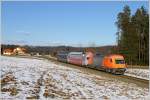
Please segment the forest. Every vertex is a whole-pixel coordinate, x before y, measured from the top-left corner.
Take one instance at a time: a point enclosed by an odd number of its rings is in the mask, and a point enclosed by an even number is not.
[[[127,63],[133,65],[149,65],[149,16],[148,12],[143,6],[137,9],[135,13],[131,14],[131,12],[130,7],[126,5],[123,9],[123,11],[118,13],[116,25],[118,29],[116,33],[117,39],[117,50],[115,50],[112,52],[118,53],[124,55],[125,58]]]

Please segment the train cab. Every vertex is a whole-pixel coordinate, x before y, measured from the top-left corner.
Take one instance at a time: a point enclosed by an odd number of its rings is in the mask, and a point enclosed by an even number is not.
[[[103,60],[102,66],[105,67],[106,71],[113,73],[124,73],[126,69],[126,64],[123,56],[121,55],[108,55],[110,56],[105,56]]]

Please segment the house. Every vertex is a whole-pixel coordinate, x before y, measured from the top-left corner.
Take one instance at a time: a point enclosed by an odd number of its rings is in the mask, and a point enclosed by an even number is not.
[[[14,49],[13,52],[15,54],[20,55],[24,55],[26,51],[26,49],[24,48],[18,47]]]
[[[11,49],[4,49],[3,54],[6,55],[12,55],[13,54],[13,50]]]

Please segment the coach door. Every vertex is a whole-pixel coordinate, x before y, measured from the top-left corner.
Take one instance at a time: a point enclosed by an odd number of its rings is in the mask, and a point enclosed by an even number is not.
[[[83,54],[82,58],[83,60],[82,61],[82,65],[87,65],[88,63],[87,59],[86,54]]]

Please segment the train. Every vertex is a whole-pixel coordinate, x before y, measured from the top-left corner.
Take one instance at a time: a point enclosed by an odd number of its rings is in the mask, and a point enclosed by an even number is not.
[[[67,62],[67,60],[68,52],[64,52],[62,51],[58,53],[57,54],[57,60],[63,62]]]
[[[73,64],[85,67],[93,68],[94,69],[101,70],[114,74],[124,74],[124,73],[126,70],[126,64],[123,56],[119,54],[115,54],[103,55],[98,53],[86,52],[58,52],[56,57],[58,61],[64,62],[67,63]]]

